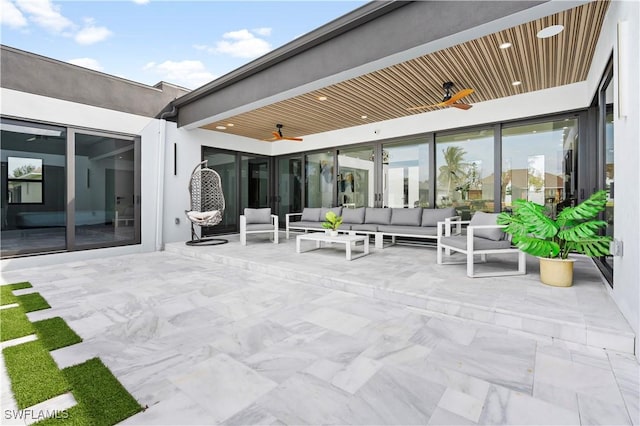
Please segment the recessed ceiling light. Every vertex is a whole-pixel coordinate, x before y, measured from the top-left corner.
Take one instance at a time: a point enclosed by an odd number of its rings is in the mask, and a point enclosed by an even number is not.
[[[535,131],[534,129],[532,133],[537,133],[536,129]]]
[[[228,122],[227,127],[232,127],[235,125],[233,123],[229,123]]]
[[[548,27],[544,28],[537,33],[537,37],[542,39],[547,38],[554,36],[558,34],[564,30],[564,26],[560,25],[553,25]]]
[[[508,42],[505,42],[499,45],[500,50],[501,49],[506,49],[512,46],[512,43]]]
[[[362,114],[361,119],[366,119],[369,117],[367,115],[363,115]]]
[[[320,96],[319,95],[318,100],[323,101],[327,100],[327,97],[325,96]]]
[[[522,84],[522,82],[520,81],[513,81],[512,84],[514,86],[518,86]]]
[[[215,129],[221,130],[225,130],[226,128],[226,126],[219,125],[215,127],[217,128]]]

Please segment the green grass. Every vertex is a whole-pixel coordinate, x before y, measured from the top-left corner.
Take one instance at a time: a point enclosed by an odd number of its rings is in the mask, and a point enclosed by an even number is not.
[[[6,348],[3,351],[7,372],[11,380],[11,387],[19,409],[23,409],[66,392],[71,388],[48,351],[38,340]]]
[[[31,312],[51,308],[51,307],[43,297],[38,293],[23,294],[25,295],[16,296],[18,302],[23,308],[25,312]]]
[[[4,342],[5,341],[33,334],[35,330],[32,324],[28,319],[24,311],[21,307],[14,307],[0,310],[0,341]]]
[[[93,425],[113,425],[141,411],[142,407],[126,390],[99,358],[93,358],[81,364],[65,368],[63,372],[67,380],[71,385],[73,394],[76,400],[83,408]]]
[[[50,418],[39,421],[34,425],[41,426],[56,426],[60,425],[69,426],[93,426],[94,423],[92,423],[83,405],[76,405],[60,413],[58,413],[56,418]]]
[[[50,351],[82,342],[82,340],[66,323],[62,318],[58,317],[38,321],[33,323],[38,338],[42,343],[46,349]]]
[[[0,286],[0,305],[5,305],[13,303],[17,303],[16,296],[11,293],[15,290],[27,288],[31,288],[33,286],[28,282],[18,282],[20,283],[7,284]]]

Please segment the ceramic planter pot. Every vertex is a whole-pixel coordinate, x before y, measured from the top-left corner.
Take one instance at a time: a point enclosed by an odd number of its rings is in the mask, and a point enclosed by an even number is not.
[[[553,286],[562,287],[570,287],[573,283],[573,268],[575,260],[573,259],[547,258],[539,258],[540,264],[540,278],[542,283]]]
[[[325,231],[326,235],[333,237],[335,237],[339,234],[337,230],[333,230],[327,229]]]

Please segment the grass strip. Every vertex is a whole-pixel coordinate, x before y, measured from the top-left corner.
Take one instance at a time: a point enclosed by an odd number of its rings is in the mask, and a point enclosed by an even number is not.
[[[18,302],[23,308],[25,312],[31,312],[50,308],[51,307],[45,299],[38,293],[23,294],[25,295],[16,296]]]
[[[56,426],[60,425],[69,426],[92,426],[95,424],[90,421],[90,418],[82,405],[75,405],[75,406],[57,413],[56,413],[55,417],[48,418],[37,422],[33,425],[40,426]]]
[[[30,288],[32,287],[31,283],[27,282],[18,282],[20,283],[7,284],[0,286],[0,305],[5,305],[13,303],[17,303],[16,297],[12,291],[26,288]]]
[[[48,351],[39,340],[5,348],[3,352],[6,368],[11,381],[12,390],[19,409],[23,409],[69,391],[70,386]]]
[[[82,340],[67,324],[62,318],[58,317],[51,318],[34,322],[33,325],[38,338],[42,343],[46,349],[50,351],[82,342]]]
[[[0,341],[4,342],[5,341],[33,334],[35,330],[32,324],[28,319],[22,307],[15,307],[0,310]]]
[[[66,368],[62,371],[71,385],[73,394],[76,400],[82,407],[88,417],[89,424],[111,426],[141,411],[142,407],[128,392],[99,358],[94,358],[80,364]]]

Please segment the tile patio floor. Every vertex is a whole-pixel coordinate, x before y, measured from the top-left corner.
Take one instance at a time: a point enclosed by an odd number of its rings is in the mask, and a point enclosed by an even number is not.
[[[629,329],[588,261],[578,262],[575,287],[560,290],[539,284],[533,262],[528,276],[467,280],[463,265],[436,266],[434,248],[394,246],[348,263],[340,250],[329,249],[297,254],[292,239],[275,246],[256,236],[243,248],[232,235],[229,245],[193,248],[171,243],[164,252],[123,256],[1,273],[3,283],[29,280],[54,308],[29,314],[32,320],[59,315],[85,339],[83,343],[52,352],[61,368],[98,355],[136,399],[150,409],[126,420],[124,424],[476,424],[640,424],[639,367],[635,357],[628,352]],[[3,376],[2,410],[13,408]],[[599,344],[617,349],[600,349]]]

